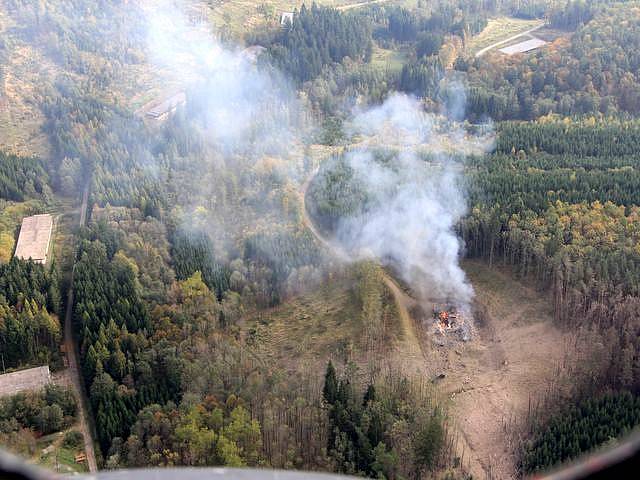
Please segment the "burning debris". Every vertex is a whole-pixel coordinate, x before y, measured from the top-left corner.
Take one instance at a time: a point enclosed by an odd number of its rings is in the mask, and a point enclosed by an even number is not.
[[[471,306],[462,306],[448,301],[439,303],[432,303],[432,307],[431,311],[422,304],[418,303],[414,304],[410,311],[411,316],[420,322],[420,323],[434,343],[438,346],[455,346],[455,342],[459,340],[466,342],[471,340],[472,325],[475,315]]]
[[[468,315],[466,314],[455,305],[447,303],[441,304],[433,304],[433,317],[432,326],[433,332],[436,336],[445,337],[450,333],[457,334],[462,341],[469,341],[471,337],[471,330],[470,325],[466,318]],[[439,344],[445,344],[441,341]]]
[[[443,308],[435,305],[433,310],[434,316],[438,321],[441,328],[444,329],[448,329],[452,328],[456,323],[458,318],[457,311],[457,307],[450,305]]]

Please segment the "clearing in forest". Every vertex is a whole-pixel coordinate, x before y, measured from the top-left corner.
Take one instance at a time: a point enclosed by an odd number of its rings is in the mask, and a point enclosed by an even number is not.
[[[396,355],[391,358],[387,358],[388,363],[401,367],[408,374],[418,373],[424,375],[430,362],[426,361],[428,353],[422,346],[419,333],[409,311],[414,306],[415,302],[398,284],[386,270],[382,269],[382,281],[393,300],[392,318],[393,324],[385,321],[385,328],[388,336],[396,336],[394,343]],[[306,193],[313,178],[317,173],[317,168],[307,178],[301,187],[299,193],[301,205],[302,221],[316,239],[320,245],[326,249],[329,254],[340,262],[347,263],[351,262],[350,255],[337,244],[326,238],[315,225],[309,215],[306,205]]]
[[[451,411],[460,432],[459,455],[464,452],[463,465],[469,469],[474,478],[512,478],[515,473],[515,459],[512,445],[503,425],[514,426],[513,422],[526,418],[530,400],[537,401],[553,381],[556,368],[563,359],[569,336],[554,326],[552,310],[548,299],[534,288],[514,279],[508,270],[496,268],[490,270],[484,261],[464,261],[463,266],[474,286],[478,301],[487,308],[487,317],[483,324],[476,325],[476,334],[472,341],[456,348],[440,351],[445,376],[440,386],[452,400]]]
[[[467,51],[472,55],[479,56],[494,48],[534,29],[542,27],[545,23],[540,20],[528,20],[509,17],[498,17],[489,20],[487,25],[484,30],[469,40],[467,44]]]
[[[39,101],[37,85],[43,85],[43,78],[55,78],[58,72],[57,67],[33,48],[21,43],[10,49],[0,50],[0,133],[0,149],[13,153],[27,156],[34,155],[47,156],[49,152],[49,145],[47,137],[42,129],[45,119],[38,106]],[[0,11],[0,38],[13,38],[5,29],[13,27],[6,17],[2,17]]]
[[[228,2],[220,3],[212,9],[212,19],[218,28],[227,30],[234,35],[241,36],[245,33],[247,28],[252,28],[264,23],[279,23],[282,12],[290,12],[300,8],[303,2],[302,0],[236,0]],[[315,0],[316,4],[323,6],[343,9],[356,4],[362,3],[362,0]],[[311,2],[306,1],[307,8],[311,6]]]
[[[371,61],[371,65],[375,68],[382,70],[387,70],[391,72],[400,72],[404,65],[408,61],[409,57],[408,51],[400,49],[388,49],[382,48],[376,45],[373,50]]]
[[[348,273],[337,273],[332,275],[321,286],[287,300],[277,307],[264,311],[246,312],[247,332],[245,340],[256,349],[258,356],[269,365],[281,365],[288,373],[323,372],[329,359],[338,364],[353,361],[362,367],[382,361],[388,352],[387,344],[395,344],[395,330],[387,328],[387,342],[383,341],[371,351],[366,344],[365,326],[360,307],[353,291],[353,280]],[[386,304],[383,322],[388,326],[392,325],[397,315],[394,304]]]

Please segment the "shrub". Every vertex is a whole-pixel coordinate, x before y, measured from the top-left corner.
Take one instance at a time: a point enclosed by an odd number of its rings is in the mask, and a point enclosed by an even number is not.
[[[76,449],[80,447],[83,443],[83,437],[82,433],[76,430],[69,430],[65,435],[63,441],[63,447],[71,449]]]

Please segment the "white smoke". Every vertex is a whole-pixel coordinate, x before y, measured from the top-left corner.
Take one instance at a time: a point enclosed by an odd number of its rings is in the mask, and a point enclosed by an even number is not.
[[[358,181],[375,201],[375,206],[361,217],[343,221],[338,232],[339,239],[356,258],[374,258],[394,266],[422,301],[440,298],[466,305],[473,297],[473,290],[459,264],[462,244],[455,231],[456,224],[467,211],[463,185],[462,165],[456,159],[460,155],[483,152],[491,142],[491,137],[470,137],[457,121],[464,117],[464,90],[457,82],[446,87],[447,97],[441,115],[429,114],[415,98],[399,94],[391,95],[382,105],[354,113],[348,124],[356,147],[345,155]],[[212,142],[234,151],[241,147],[244,155],[258,157],[266,151],[287,155],[287,150],[302,145],[302,130],[296,126],[300,119],[310,117],[295,99],[295,94],[281,74],[260,71],[246,55],[219,45],[210,32],[192,26],[170,1],[160,1],[147,10],[149,56],[166,77],[183,83],[204,82],[204,93],[199,99],[207,116],[206,130]],[[394,161],[387,163],[376,161],[374,153],[378,148],[397,151]],[[426,162],[423,153],[429,153],[436,161]]]
[[[425,112],[417,100],[406,95],[394,94],[382,105],[356,115],[352,123],[353,134],[360,137],[360,146],[346,154],[347,163],[353,169],[354,179],[366,192],[373,206],[360,216],[343,221],[339,228],[338,239],[357,258],[376,258],[392,265],[418,296],[420,300],[445,300],[465,305],[472,299],[473,290],[459,264],[462,245],[455,231],[456,224],[465,215],[467,208],[463,185],[463,166],[458,159],[471,151],[481,151],[491,144],[491,136],[470,138],[460,126],[443,118]],[[380,149],[394,151],[393,161],[377,161],[375,151]],[[431,162],[424,159],[423,153],[430,153]]]
[[[205,113],[206,134],[211,143],[227,151],[241,151],[246,154],[248,147],[254,155],[266,152],[286,152],[300,135],[298,126],[301,122],[299,115],[301,110],[293,90],[284,77],[274,70],[267,72],[256,67],[256,51],[250,53],[241,49],[223,46],[216,38],[208,24],[194,25],[183,11],[172,0],[161,0],[148,5],[145,10],[147,50],[149,59],[163,83],[191,87],[194,97],[189,101]]]

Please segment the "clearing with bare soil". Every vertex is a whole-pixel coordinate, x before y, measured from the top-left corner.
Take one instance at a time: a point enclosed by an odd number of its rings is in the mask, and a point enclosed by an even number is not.
[[[460,434],[459,455],[464,454],[463,462],[475,478],[515,478],[515,464],[514,447],[504,426],[515,427],[514,422],[527,416],[530,400],[539,398],[553,381],[556,367],[561,363],[570,337],[554,326],[551,306],[547,299],[534,288],[516,280],[508,271],[495,268],[491,270],[482,261],[466,261],[463,265],[476,291],[477,300],[487,308],[487,316],[482,325],[475,326],[477,331],[472,341],[450,350],[440,350],[445,377],[440,386],[452,399],[451,414],[455,418]]]
[[[383,281],[393,296],[400,328],[396,350],[408,374],[418,372],[431,378],[440,373],[446,374],[440,385],[440,391],[451,399],[450,415],[455,424],[454,429],[458,434],[458,452],[464,467],[476,478],[515,478],[515,447],[505,427],[514,427],[516,422],[526,417],[531,400],[539,399],[554,380],[556,367],[562,362],[570,337],[554,326],[552,307],[545,296],[534,288],[516,280],[507,269],[490,269],[483,261],[464,261],[463,267],[475,289],[478,303],[486,309],[486,317],[475,325],[473,338],[468,342],[454,341],[446,346],[435,346],[424,330],[416,329],[416,323],[409,313],[416,303],[397,283],[389,273],[384,273]],[[341,259],[348,258],[348,254],[321,234],[308,216],[304,203],[305,194],[315,171],[301,187],[303,221],[321,243]]]

